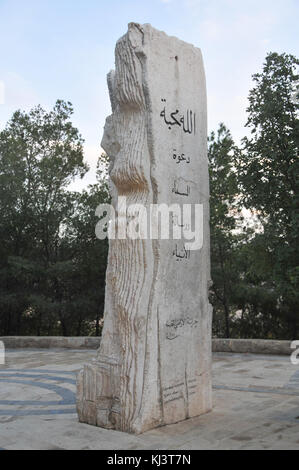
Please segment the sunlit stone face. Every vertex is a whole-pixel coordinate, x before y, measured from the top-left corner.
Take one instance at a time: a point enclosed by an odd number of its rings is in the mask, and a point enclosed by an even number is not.
[[[205,413],[211,409],[211,322],[212,310],[208,300],[208,287],[210,279],[209,218],[209,186],[207,156],[207,133],[206,90],[204,69],[200,50],[147,25],[130,24],[128,33],[118,41],[116,49],[116,71],[109,74],[108,81],[113,114],[107,118],[102,145],[111,159],[110,171],[112,199],[116,215],[126,217],[128,209],[137,204],[149,212],[154,205],[174,206],[191,214],[188,220],[174,212],[168,214],[171,233],[184,232],[184,238],[158,237],[112,239],[110,243],[106,283],[105,318],[101,345],[96,360],[81,371],[78,380],[77,408],[80,421],[95,425],[129,432],[140,433],[155,427],[176,422]],[[126,206],[118,207],[118,198],[125,198]],[[193,244],[187,234],[195,235],[198,242]]]

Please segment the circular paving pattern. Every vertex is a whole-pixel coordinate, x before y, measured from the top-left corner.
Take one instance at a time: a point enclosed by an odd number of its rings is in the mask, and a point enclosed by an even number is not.
[[[75,414],[76,410],[75,406],[76,373],[67,371],[38,369],[5,369],[0,371],[0,417],[5,416],[14,417],[12,416],[57,415]],[[4,388],[1,384],[5,385]]]

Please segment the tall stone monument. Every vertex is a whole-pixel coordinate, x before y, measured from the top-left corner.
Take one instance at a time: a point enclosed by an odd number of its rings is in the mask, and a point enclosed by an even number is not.
[[[212,309],[207,299],[210,280],[209,215],[209,184],[207,154],[207,113],[205,77],[201,51],[193,46],[148,26],[131,23],[126,34],[116,44],[116,69],[108,74],[108,83],[113,114],[107,118],[102,145],[111,160],[110,168],[112,203],[117,215],[116,230],[119,236],[109,241],[109,255],[106,279],[106,293],[103,334],[100,348],[93,362],[85,366],[78,376],[77,408],[80,421],[102,427],[135,433],[141,433],[152,428],[198,416],[211,410],[211,327]],[[146,237],[128,238],[120,235],[122,220],[133,221],[139,206],[160,216],[153,221],[169,222],[173,237],[157,236],[157,223],[150,222],[150,234]],[[197,243],[176,237],[174,233],[179,229],[191,234],[196,232]],[[190,210],[189,222],[178,213],[175,208]],[[171,216],[167,212],[170,206],[175,209]]]

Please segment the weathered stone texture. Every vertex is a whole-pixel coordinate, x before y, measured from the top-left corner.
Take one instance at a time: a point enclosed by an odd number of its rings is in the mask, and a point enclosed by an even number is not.
[[[212,310],[208,300],[208,287],[210,280],[209,221],[209,185],[207,155],[206,87],[203,63],[200,50],[151,27],[131,23],[127,34],[118,41],[116,48],[116,70],[108,75],[108,82],[113,114],[107,118],[102,146],[110,157],[110,171],[112,200],[119,218],[128,215],[126,208],[117,204],[118,197],[125,196],[127,207],[133,204],[141,204],[149,209],[152,204],[200,204],[203,209],[203,246],[197,250],[189,250],[182,240],[140,239],[110,240],[106,287],[105,320],[101,344],[96,360],[79,374],[77,407],[80,421],[99,426],[137,433],[162,425],[176,422],[211,411],[211,324]],[[130,211],[132,221],[136,212]]]

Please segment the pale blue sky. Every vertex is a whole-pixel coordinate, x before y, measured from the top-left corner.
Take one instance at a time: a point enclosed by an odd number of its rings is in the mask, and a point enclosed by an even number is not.
[[[0,106],[0,130],[17,108],[28,110],[39,103],[46,108],[52,107],[57,98],[72,101],[75,111],[73,120],[86,140],[85,149],[86,158],[91,166],[91,170],[82,183],[76,184],[77,189],[94,180],[95,165],[100,149],[100,144],[105,118],[111,112],[106,82],[106,74],[114,65],[114,47],[118,38],[125,33],[129,22],[150,23],[155,27],[201,48],[205,63],[208,91],[209,131],[216,129],[219,122],[223,121],[231,130],[236,141],[243,136],[248,92],[251,86],[251,75],[260,70],[266,53],[270,51],[283,52],[299,55],[299,0],[0,0],[0,80],[5,86],[5,101]]]

